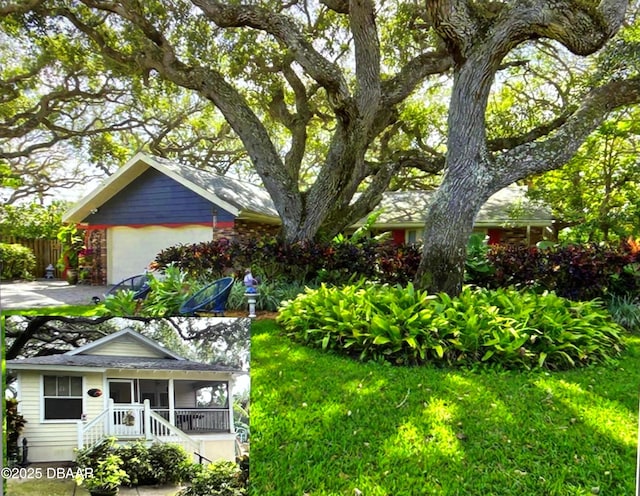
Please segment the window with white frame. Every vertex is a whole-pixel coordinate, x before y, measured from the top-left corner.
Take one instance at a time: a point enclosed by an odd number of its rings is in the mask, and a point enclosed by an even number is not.
[[[83,409],[82,386],[82,377],[76,376],[71,376],[43,375],[43,408],[44,420],[81,420]]]
[[[405,236],[405,240],[406,244],[414,244],[422,241],[422,230],[420,229],[407,229],[406,232]]]

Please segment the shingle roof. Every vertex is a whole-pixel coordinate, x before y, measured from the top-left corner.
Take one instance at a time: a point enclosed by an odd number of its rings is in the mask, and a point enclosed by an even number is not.
[[[153,167],[215,204],[219,205],[237,216],[257,216],[264,221],[278,223],[280,219],[268,192],[261,186],[177,163],[167,159],[152,156],[142,153],[138,153],[118,171],[104,181],[101,185],[78,202],[62,216],[64,222],[83,222],[92,210],[99,207],[115,195],[148,168]],[[508,223],[518,225],[549,225],[553,221],[549,208],[531,203],[525,196],[526,189],[516,185],[512,185],[494,194],[481,209],[476,220],[476,225],[498,225]],[[396,191],[385,192],[380,203],[374,210],[384,209],[384,213],[378,219],[376,226],[423,225],[428,207],[433,195],[433,191]],[[360,225],[367,219],[363,219],[355,225]]]
[[[27,366],[34,369],[38,366],[75,367],[91,367],[109,369],[167,370],[196,371],[242,372],[238,369],[216,364],[208,364],[184,360],[177,360],[169,358],[150,358],[119,356],[97,355],[78,355],[61,354],[12,360],[7,360],[7,368],[11,369],[15,364],[20,368]]]
[[[250,215],[266,216],[277,222],[278,216],[268,192],[263,188],[248,182],[216,174],[212,172],[178,164],[166,159],[155,157],[139,152],[117,171],[102,182],[103,183],[79,201],[63,214],[63,222],[83,222],[93,210],[98,208],[112,198],[149,168],[155,168],[197,194],[237,216]]]
[[[475,222],[476,226],[487,225],[500,225],[505,224],[520,225],[535,224],[546,225],[551,224],[553,219],[550,209],[542,205],[535,204],[526,198],[526,188],[514,184],[492,195],[479,211]],[[410,225],[424,225],[428,209],[433,197],[435,191],[391,191],[385,193],[380,203],[374,210],[384,210],[377,220],[376,226],[387,225],[405,226]],[[367,219],[362,219],[361,223]]]
[[[166,349],[158,343],[129,328],[125,328],[121,330],[98,339],[78,348],[73,349],[61,354],[51,355],[10,360],[6,362],[8,368],[31,369],[37,369],[41,367],[71,368],[126,369],[157,370],[202,371],[238,372],[242,370],[222,365],[194,362],[186,359]],[[105,344],[127,339],[133,339],[146,348],[157,353],[157,357],[145,357],[122,355],[95,354],[95,351]]]

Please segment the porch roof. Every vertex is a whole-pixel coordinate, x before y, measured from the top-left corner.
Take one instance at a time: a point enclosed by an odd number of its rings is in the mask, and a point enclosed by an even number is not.
[[[102,370],[111,369],[171,370],[182,371],[202,371],[225,372],[232,374],[246,374],[242,370],[218,364],[210,364],[195,362],[187,360],[178,360],[167,358],[156,358],[98,355],[73,355],[67,353],[63,354],[35,357],[7,361],[7,368],[27,370],[66,367],[72,368],[76,367],[84,369],[93,368]]]

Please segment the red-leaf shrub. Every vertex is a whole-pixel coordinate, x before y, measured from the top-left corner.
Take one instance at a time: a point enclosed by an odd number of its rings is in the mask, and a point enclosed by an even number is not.
[[[611,294],[624,294],[636,292],[640,289],[640,272],[638,268],[638,251],[634,252],[629,244],[625,243],[619,246],[606,246],[594,244],[561,246],[544,249],[520,246],[493,246],[486,255],[495,270],[493,275],[485,284],[492,288],[512,286],[521,287],[534,287],[546,290],[552,290],[562,296],[577,300],[586,300]]]

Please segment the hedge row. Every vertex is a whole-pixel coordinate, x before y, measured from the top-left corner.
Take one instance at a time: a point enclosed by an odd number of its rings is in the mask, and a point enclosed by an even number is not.
[[[635,243],[625,242],[618,246],[607,246],[594,244],[584,245],[557,246],[543,249],[533,247],[529,248],[522,246],[494,246],[488,251],[487,256],[491,272],[484,274],[476,274],[476,279],[471,281],[485,287],[494,288],[511,286],[553,291],[559,295],[575,300],[584,300],[611,295],[637,294],[640,289],[640,255]]]
[[[393,284],[405,284],[412,280],[420,259],[420,247],[413,245],[395,246],[391,243],[367,239],[355,244],[347,242],[302,242],[290,244],[274,238],[262,238],[245,242],[238,242],[224,239],[187,245],[182,244],[165,249],[157,255],[154,264],[158,268],[164,268],[171,264],[195,276],[219,277],[234,271],[240,278],[245,267],[253,267],[254,274],[269,280],[281,280],[303,284],[312,281],[323,281],[331,283],[343,283],[351,277],[361,277]]]
[[[218,277],[232,272],[241,277],[245,267],[252,267],[255,274],[272,281],[277,280],[303,284],[324,282],[338,284],[362,278],[383,283],[406,285],[413,280],[421,258],[421,247],[414,245],[400,245],[368,239],[357,243],[343,242],[309,242],[288,244],[273,238],[264,238],[242,243],[225,239],[197,244],[172,246],[158,254],[155,263],[160,269],[172,263],[195,276]],[[617,246],[589,245],[558,246],[544,249],[533,247],[499,245],[482,248],[472,238],[468,253],[466,282],[486,288],[510,287],[530,287],[542,291],[547,290],[575,300],[584,300],[611,295],[633,294],[640,290],[640,244],[630,240]]]

